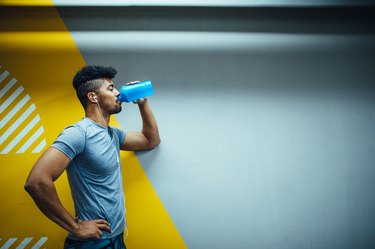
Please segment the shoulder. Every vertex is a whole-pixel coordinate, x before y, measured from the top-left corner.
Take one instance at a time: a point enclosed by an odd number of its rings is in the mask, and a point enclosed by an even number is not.
[[[83,120],[82,120],[78,122],[65,128],[59,135],[52,145],[52,146],[61,151],[65,154],[71,159],[73,159],[76,155],[80,153],[84,150],[86,143],[86,127]]]
[[[77,122],[74,124],[68,126],[61,132],[60,136],[63,134],[73,136],[77,136],[79,137],[86,134],[87,127],[89,126],[88,122],[84,119],[81,119],[83,120]]]
[[[63,131],[75,132],[79,132],[83,134],[85,134],[87,133],[89,128],[91,127],[95,128],[97,126],[88,118],[84,118],[79,121],[73,124],[66,127]]]

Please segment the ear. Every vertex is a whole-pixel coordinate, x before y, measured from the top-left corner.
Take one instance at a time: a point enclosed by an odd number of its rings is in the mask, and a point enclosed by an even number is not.
[[[95,103],[97,103],[98,102],[96,93],[92,92],[89,92],[87,95],[88,98],[90,102]]]

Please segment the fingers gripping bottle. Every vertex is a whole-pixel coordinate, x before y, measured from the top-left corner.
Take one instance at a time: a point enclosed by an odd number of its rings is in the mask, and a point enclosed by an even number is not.
[[[152,82],[149,80],[145,81],[139,82],[138,83],[129,85],[125,85],[120,88],[120,95],[118,96],[118,100],[122,102],[126,102],[128,103],[132,101],[138,100],[138,99],[150,96],[154,94],[154,91],[152,86]]]

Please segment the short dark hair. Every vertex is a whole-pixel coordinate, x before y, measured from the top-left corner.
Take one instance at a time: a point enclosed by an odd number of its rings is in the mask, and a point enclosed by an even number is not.
[[[90,92],[97,92],[103,82],[103,78],[113,79],[117,73],[116,69],[112,67],[108,67],[93,65],[87,65],[80,69],[75,75],[73,79],[73,87],[75,88],[77,96],[83,107],[86,108],[87,104],[87,94]]]

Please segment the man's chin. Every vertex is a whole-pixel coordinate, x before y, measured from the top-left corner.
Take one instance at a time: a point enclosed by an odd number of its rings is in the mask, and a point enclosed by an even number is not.
[[[121,112],[122,111],[122,107],[120,106],[116,106],[113,112],[113,114],[116,114]]]

